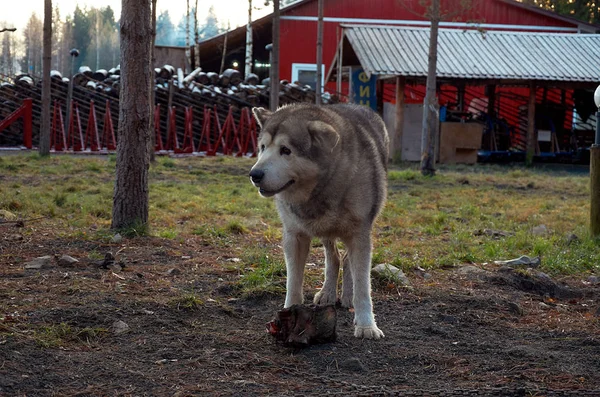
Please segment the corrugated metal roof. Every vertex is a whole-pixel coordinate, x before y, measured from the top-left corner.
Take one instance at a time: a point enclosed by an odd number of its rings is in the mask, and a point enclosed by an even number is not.
[[[564,34],[492,31],[482,32],[475,30],[440,29],[438,39],[438,53],[437,76],[442,78],[519,80],[538,80],[588,82],[600,82],[600,34]],[[344,25],[345,35],[355,52],[361,64],[367,73],[381,75],[426,76],[428,67],[429,35],[429,28],[416,28],[381,26]]]

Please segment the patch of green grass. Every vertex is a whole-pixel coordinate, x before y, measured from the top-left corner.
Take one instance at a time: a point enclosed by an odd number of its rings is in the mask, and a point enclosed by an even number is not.
[[[420,172],[416,170],[409,169],[407,170],[393,170],[389,171],[388,176],[389,181],[398,181],[396,180],[405,181],[411,181],[422,178]]]
[[[191,293],[187,293],[179,297],[170,300],[169,305],[177,309],[178,310],[182,310],[193,311],[198,309],[204,305],[204,301],[196,295]]]
[[[600,242],[589,237],[589,175],[574,168],[537,166],[528,168],[518,165],[440,166],[435,178],[422,177],[416,164],[390,165],[387,203],[374,231],[374,262],[391,263],[407,270],[415,266],[433,268],[470,262],[479,263],[515,258],[522,255],[542,256],[541,270],[552,273],[600,272]],[[149,224],[145,227],[133,227],[120,234],[134,237],[147,234],[149,225],[158,237],[166,239],[196,237],[232,256],[241,257],[240,252],[245,252],[244,265],[236,269],[240,274],[240,285],[247,289],[283,291],[284,271],[280,248],[282,226],[272,199],[261,198],[248,180],[247,173],[256,159],[221,157],[211,158],[177,158],[159,157],[149,170]],[[100,158],[57,156],[41,157],[36,154],[4,156],[0,164],[3,179],[0,185],[0,209],[9,211],[22,218],[46,217],[43,222],[58,226],[64,236],[79,239],[107,241],[116,233],[108,230],[111,224],[115,157]],[[509,232],[507,237],[494,237],[474,232],[486,229]],[[542,224],[548,226],[549,234],[535,237],[531,229]],[[576,232],[579,242],[567,244],[563,236]]]
[[[99,341],[109,333],[107,329],[100,327],[89,327],[81,328],[72,326],[66,323],[60,323],[51,325],[43,326],[38,329],[34,332],[34,339],[39,346],[46,348],[50,348],[63,346],[69,343],[94,343]]]
[[[268,294],[272,293],[277,294],[285,293],[285,275],[286,273],[284,261],[273,257],[269,251],[262,249],[254,249],[247,252],[242,258],[242,264],[240,268],[240,278],[238,285],[242,292],[247,295]]]
[[[178,232],[176,230],[170,229],[164,229],[166,230],[162,230],[158,231],[157,235],[162,238],[169,239],[173,239],[177,237],[178,236]]]

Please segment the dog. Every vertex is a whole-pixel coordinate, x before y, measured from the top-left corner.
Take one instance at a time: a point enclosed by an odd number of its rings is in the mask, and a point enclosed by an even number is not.
[[[325,277],[323,287],[314,297],[314,304],[325,305],[337,304],[338,299],[338,278],[340,265],[343,261],[343,276],[340,302],[343,307],[354,307],[354,335],[359,338],[378,339],[384,337],[375,320],[372,306],[370,277],[372,248],[371,235],[374,223],[385,203],[387,192],[387,169],[389,138],[383,120],[369,108],[357,105],[343,104],[319,106],[304,103],[284,106],[273,112],[260,108],[253,108],[253,114],[261,129],[258,139],[258,157],[249,174],[252,183],[263,197],[274,197],[283,226],[283,247],[287,272],[285,308],[303,303],[303,277],[312,237],[321,237],[325,252]],[[338,239],[345,244],[346,254],[342,258],[337,247]]]

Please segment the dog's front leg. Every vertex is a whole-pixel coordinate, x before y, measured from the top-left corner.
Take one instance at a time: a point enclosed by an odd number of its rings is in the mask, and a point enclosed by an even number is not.
[[[324,239],[323,244],[325,252],[325,273],[324,284],[321,290],[314,296],[314,303],[322,305],[334,305],[337,301],[337,287],[339,274],[340,260],[340,255],[336,245],[336,240]]]
[[[351,269],[352,282],[353,286],[353,303],[355,314],[354,325],[355,323],[355,337],[371,339],[378,339],[384,336],[383,332],[377,327],[374,317],[371,296],[371,285],[370,281],[371,261],[371,243],[370,228],[365,228],[365,231],[359,232],[347,241],[349,265]]]
[[[305,265],[309,251],[311,238],[306,234],[295,232],[284,232],[283,246],[286,264],[287,276],[286,289],[286,298],[284,307],[287,308],[295,304],[303,304],[303,278]]]

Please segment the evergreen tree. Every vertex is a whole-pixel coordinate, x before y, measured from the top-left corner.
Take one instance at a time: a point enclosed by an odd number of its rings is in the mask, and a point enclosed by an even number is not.
[[[175,31],[175,27],[172,21],[168,11],[164,11],[157,17],[156,28],[156,45],[163,45],[172,46],[176,45],[177,40],[177,36]]]
[[[21,65],[22,72],[37,75],[41,75],[42,71],[42,46],[43,24],[41,20],[34,11],[31,16],[24,30],[23,35],[25,50],[25,54],[20,63]]]
[[[91,22],[87,10],[83,10],[77,5],[73,15],[73,46],[79,50],[80,54],[74,61],[74,68],[76,72],[80,66],[84,65],[84,60],[88,62],[88,47],[92,41],[90,34]]]
[[[0,37],[1,41],[0,48],[0,74],[11,76],[15,74],[16,59],[15,55],[16,49],[16,45],[15,34],[9,33],[3,33]],[[0,26],[12,26],[5,21],[0,21]]]

